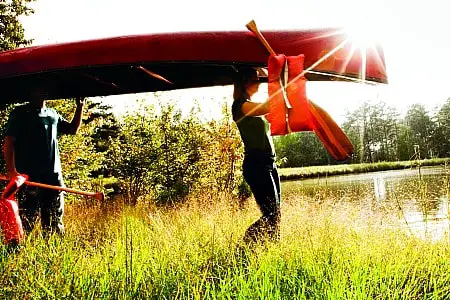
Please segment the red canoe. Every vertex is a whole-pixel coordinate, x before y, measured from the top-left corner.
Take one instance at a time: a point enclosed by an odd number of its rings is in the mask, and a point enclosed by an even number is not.
[[[247,31],[227,31],[225,32],[197,32],[171,33],[127,36],[23,48],[0,53],[0,80],[1,102],[20,102],[27,98],[30,86],[37,85],[47,87],[49,99],[68,98],[79,96],[102,96],[107,95],[157,91],[230,84],[233,67],[245,66],[267,66],[268,54],[266,50],[252,33]],[[317,29],[313,30],[263,31],[264,36],[276,52],[288,55],[305,54],[305,69],[311,66],[317,72],[305,74],[308,80],[339,80],[346,79],[336,75],[354,78],[364,77],[369,81],[386,83],[387,79],[383,50],[378,46],[368,49],[366,53],[365,77],[361,73],[362,52],[353,48],[351,42],[345,42],[347,37],[340,29]],[[343,46],[320,64],[314,65],[318,60],[339,45]]]

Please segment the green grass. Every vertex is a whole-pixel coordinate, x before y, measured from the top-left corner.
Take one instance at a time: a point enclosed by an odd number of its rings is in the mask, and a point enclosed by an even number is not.
[[[450,162],[450,158],[443,158],[441,159],[432,159],[408,161],[390,162],[367,163],[361,164],[347,164],[335,165],[317,166],[293,168],[279,168],[280,180],[291,180],[317,177],[322,176],[327,176],[362,173],[380,171],[414,168],[421,166],[433,166],[446,165]]]
[[[253,201],[240,211],[227,198],[212,204],[209,200],[190,201],[191,204],[172,209],[157,209],[144,205],[134,208],[71,205],[67,208],[66,223],[67,233],[64,239],[54,235],[47,242],[40,238],[37,231],[25,240],[21,249],[15,253],[7,255],[3,247],[0,257],[0,299],[226,299],[443,299],[450,294],[450,256],[448,240],[433,242],[412,237],[396,223],[396,219],[370,215],[355,206],[342,203],[337,199],[316,203],[310,198],[293,196],[283,201],[282,237],[279,243],[262,246],[242,252],[235,251],[245,230],[260,215]]]

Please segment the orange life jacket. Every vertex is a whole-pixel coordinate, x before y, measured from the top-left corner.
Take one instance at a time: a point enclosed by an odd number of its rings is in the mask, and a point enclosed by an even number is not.
[[[307,98],[306,93],[306,80],[303,73],[304,69],[304,55],[292,56],[287,56],[280,54],[275,55],[270,55],[268,62],[268,74],[269,112],[266,117],[271,125],[271,135],[284,135],[291,132],[314,131],[326,148],[329,153],[337,160],[344,160],[350,157],[354,150],[353,145],[346,135],[326,111]]]

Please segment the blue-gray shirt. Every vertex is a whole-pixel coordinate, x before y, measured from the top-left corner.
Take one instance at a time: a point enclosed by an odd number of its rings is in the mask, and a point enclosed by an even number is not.
[[[58,133],[68,133],[70,123],[65,120],[57,111],[52,108],[40,108],[35,106],[30,103],[16,107],[11,113],[6,127],[5,136],[10,136],[15,138],[14,148],[15,156],[15,165],[18,172],[26,174],[33,178],[39,179],[62,173],[59,154],[58,143]]]

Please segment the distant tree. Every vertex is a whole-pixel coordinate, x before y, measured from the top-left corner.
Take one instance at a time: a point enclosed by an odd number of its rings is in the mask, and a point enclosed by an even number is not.
[[[412,148],[412,146],[419,147],[420,151],[421,158],[429,158],[433,156],[432,146],[430,142],[434,129],[434,124],[431,118],[423,105],[419,104],[412,104],[409,108],[405,117],[405,121],[406,125],[410,128],[411,134],[411,142],[414,144],[409,146]]]
[[[397,160],[397,156],[396,149],[397,151],[398,134],[398,118],[399,114],[396,109],[392,106],[390,106],[383,102],[380,102],[377,106],[379,110],[378,112],[380,117],[379,120],[379,129],[381,134],[380,138],[381,138],[380,142],[381,146],[380,152],[378,158],[379,161],[392,161]]]
[[[313,132],[301,132],[297,133],[294,133],[283,136],[274,137],[274,144],[276,151],[277,157],[281,163],[281,167],[299,167],[315,165],[322,165],[329,164],[332,160],[321,142]]]
[[[11,1],[0,1],[0,51],[9,50],[28,45],[33,41],[25,39],[24,33],[24,29],[22,25],[19,20],[19,17],[29,15],[35,12],[27,5],[34,0],[13,0]]]
[[[404,161],[413,159],[414,157],[415,152],[413,138],[413,133],[410,127],[405,124],[399,124],[398,129],[397,155],[398,160]]]
[[[347,121],[343,124],[343,128],[355,146],[355,158],[356,162],[371,162],[397,160],[396,148],[397,150],[398,126],[397,120],[398,116],[398,112],[392,107],[383,102],[372,104],[365,102],[362,105],[352,112],[347,113]]]
[[[346,132],[348,137],[351,141],[354,147],[353,162],[356,163],[360,163],[365,162],[366,156],[371,154],[368,146],[367,145],[367,136],[366,125],[368,121],[368,117],[366,111],[368,111],[368,103],[364,102],[362,105],[352,112],[347,112],[347,120],[343,123],[342,128]]]
[[[436,129],[433,136],[433,143],[435,146],[436,151],[439,157],[450,157],[450,97],[446,102],[441,108],[436,115],[435,120],[436,118]]]

